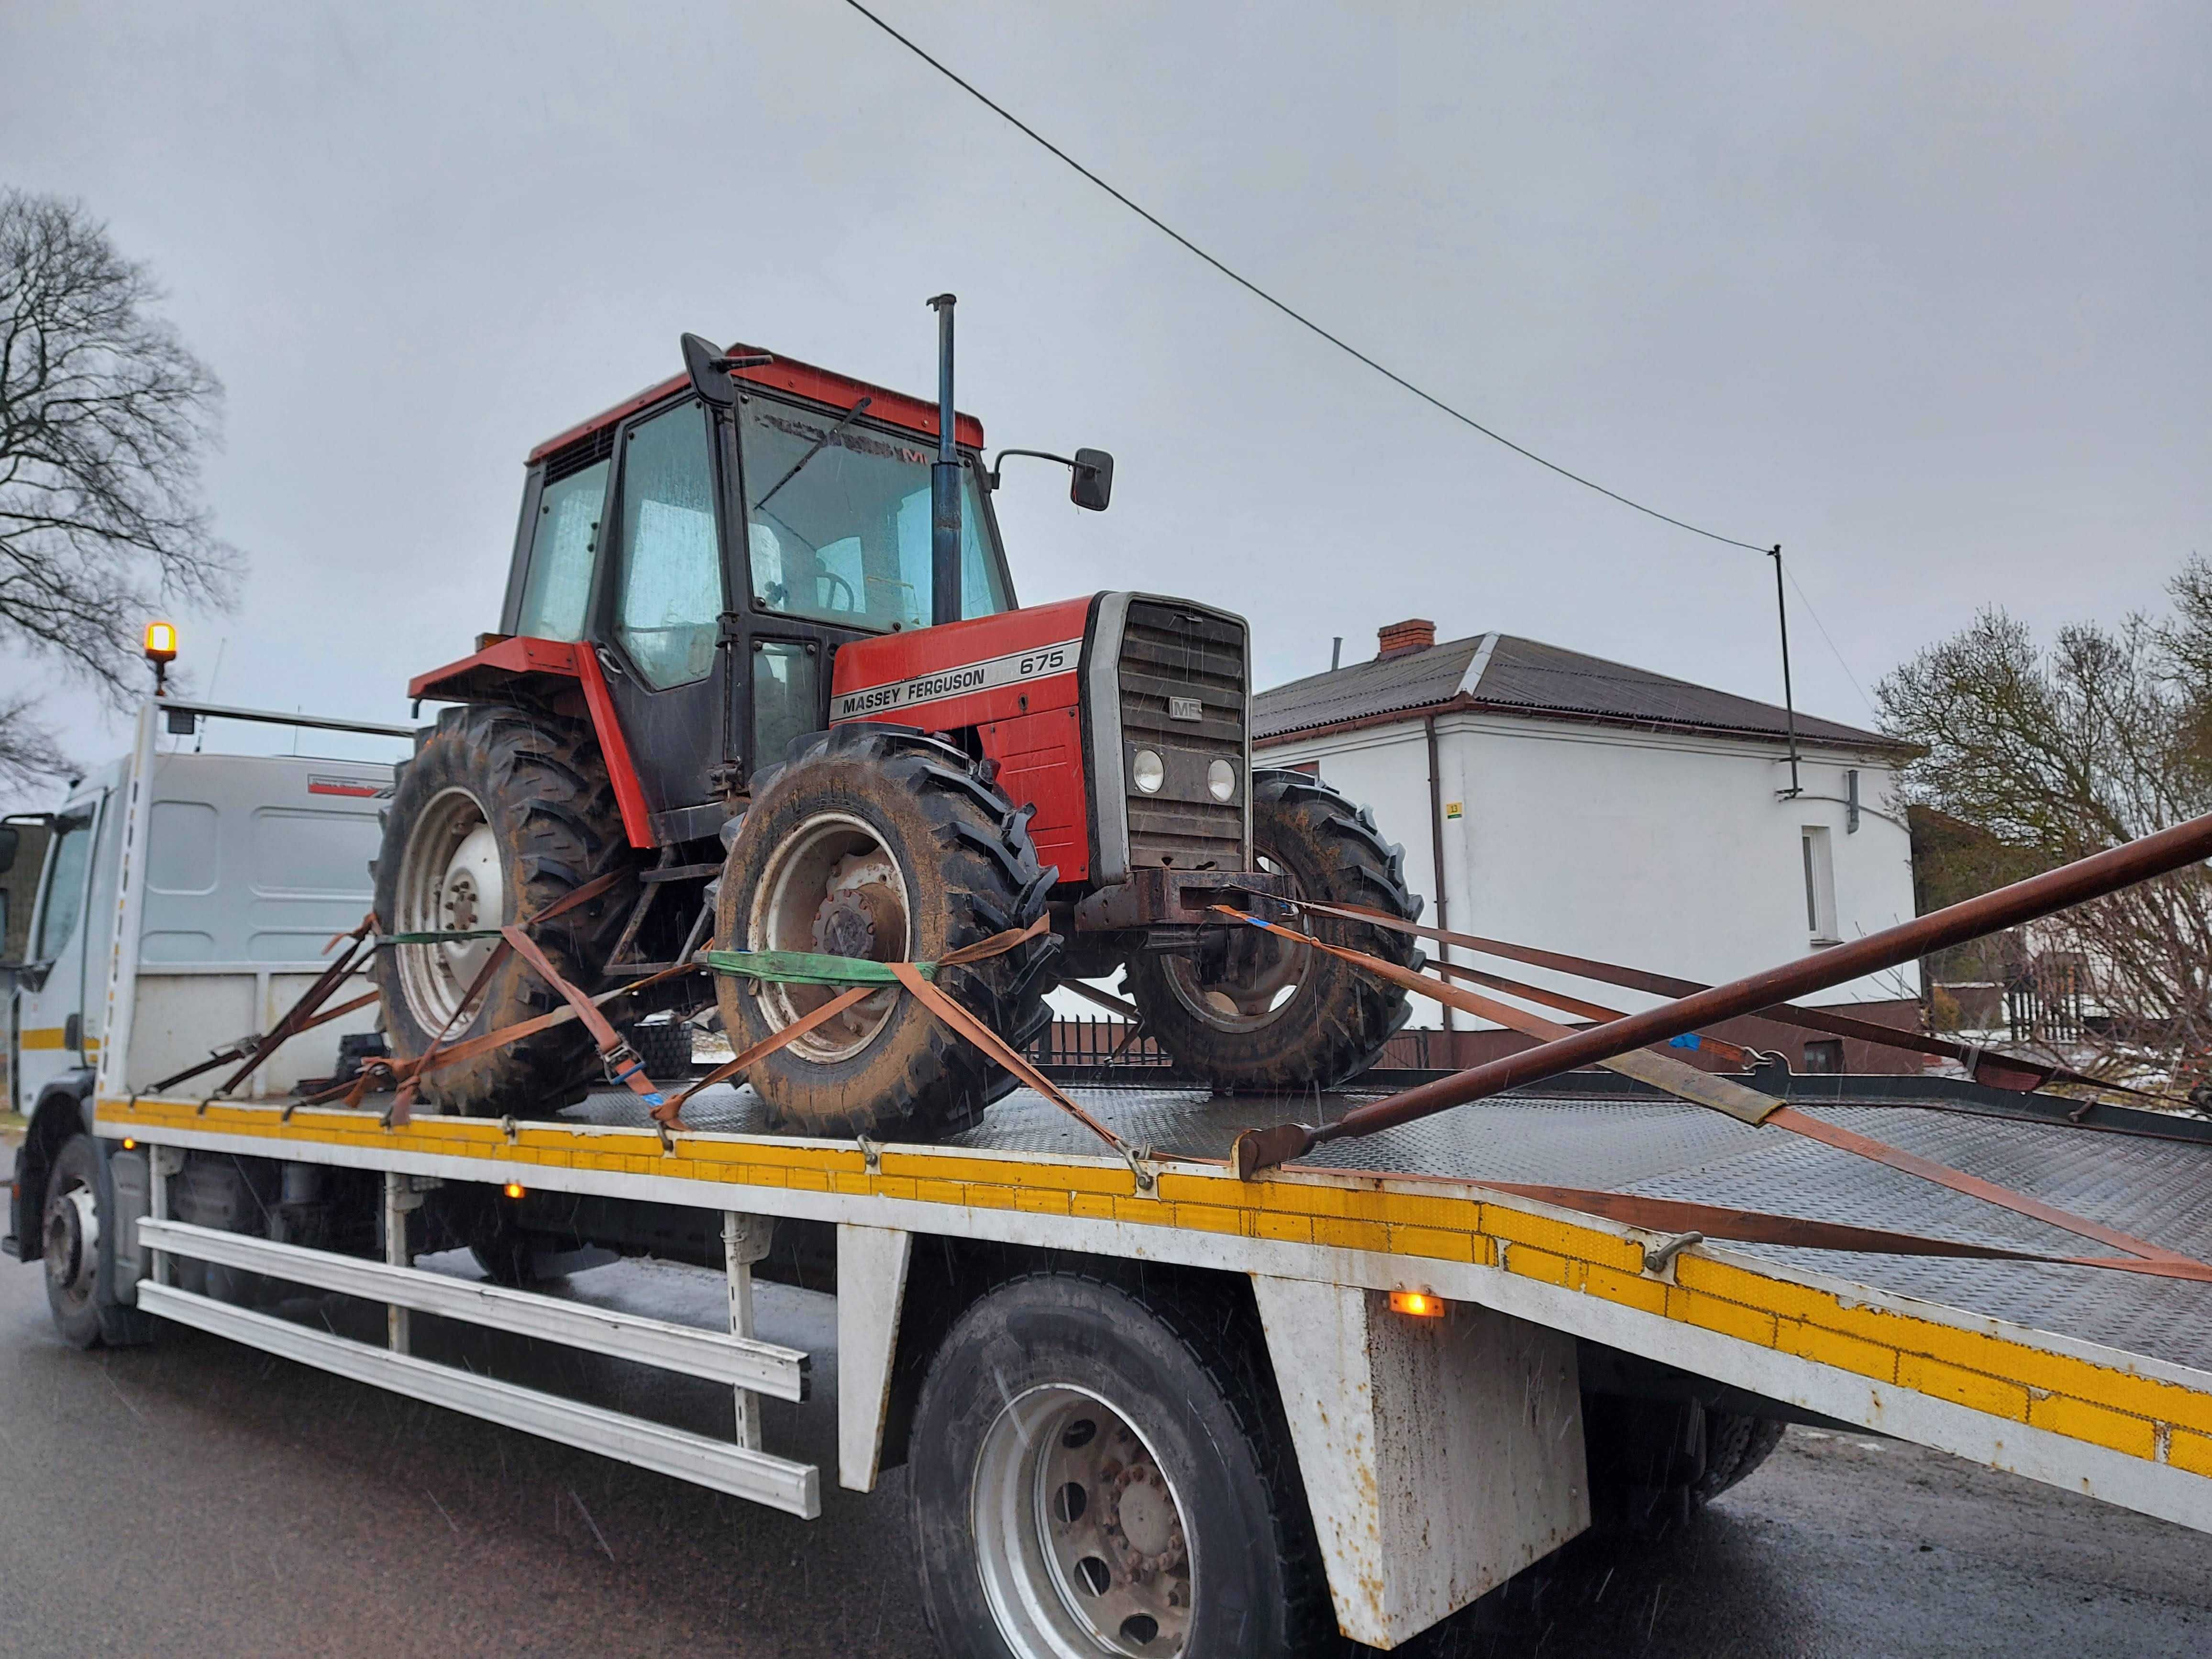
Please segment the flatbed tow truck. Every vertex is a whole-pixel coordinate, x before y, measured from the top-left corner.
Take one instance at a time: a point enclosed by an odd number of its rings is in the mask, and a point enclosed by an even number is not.
[[[948,1653],[1275,1653],[1342,1637],[1395,1647],[1605,1517],[1687,1507],[1748,1470],[1785,1421],[1825,1421],[1905,1439],[2203,1530],[2212,1530],[2212,1284],[2052,1262],[1735,1243],[1620,1222],[1514,1189],[1548,1187],[1800,1216],[2041,1257],[2076,1255],[2077,1236],[1899,1170],[1587,1072],[1316,1150],[1304,1162],[1243,1180],[1223,1156],[1235,1133],[1277,1121],[1330,1121],[1363,1097],[1210,1097],[1201,1090],[1073,1087],[1074,1097],[1140,1152],[1115,1155],[1044,1097],[1018,1091],[944,1145],[770,1135],[760,1101],[741,1087],[701,1091],[671,1129],[629,1090],[606,1089],[539,1120],[483,1119],[299,1103],[287,1079],[336,1066],[334,1027],[295,1039],[301,1057],[234,1099],[153,1087],[219,1035],[143,996],[148,867],[185,755],[159,755],[152,704],[112,793],[120,832],[96,1074],[77,1096],[57,1084],[35,1104],[15,1199],[18,1231],[47,1215],[62,1146],[85,1131],[98,1151],[82,1194],[42,1235],[50,1279],[109,1310],[108,1340],[149,1334],[149,1316],[791,1512],[818,1514],[822,1472],[763,1444],[757,1398],[804,1398],[809,1357],[752,1335],[750,1281],[809,1255],[837,1297],[837,1482],[866,1491],[890,1465],[908,1465],[927,1611]],[[2006,1092],[1959,1080],[1785,1079],[1796,1109],[2196,1257],[2212,1257],[2212,1122]],[[729,1328],[704,1331],[412,1266],[468,1215],[528,1233],[716,1265],[729,1275]],[[728,1438],[681,1430],[417,1356],[410,1320],[457,1320],[703,1378],[733,1390]],[[386,1306],[382,1345],[335,1334],[301,1291]]]

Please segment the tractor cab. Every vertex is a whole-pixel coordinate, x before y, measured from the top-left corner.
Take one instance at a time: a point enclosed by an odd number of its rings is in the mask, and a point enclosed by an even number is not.
[[[830,659],[845,641],[927,627],[932,622],[932,492],[938,411],[909,397],[781,357],[733,372],[734,397],[718,408],[685,375],[665,381],[541,445],[530,454],[514,557],[498,632],[474,656],[416,679],[416,697],[472,699],[550,672],[590,706],[611,711],[626,749],[629,776],[617,781],[633,844],[653,848],[714,834],[753,769],[777,759],[793,738],[827,726]],[[976,618],[1012,608],[1012,589],[986,486],[981,424],[963,415],[955,423],[961,502],[959,615]]]

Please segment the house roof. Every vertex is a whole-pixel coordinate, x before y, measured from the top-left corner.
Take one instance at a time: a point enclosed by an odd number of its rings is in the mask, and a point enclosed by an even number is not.
[[[1400,653],[1303,678],[1258,694],[1253,702],[1253,736],[1261,742],[1346,723],[1368,724],[1451,708],[1781,740],[1788,735],[1787,716],[1779,707],[1522,637],[1492,632]],[[1913,747],[1881,734],[1800,713],[1795,721],[1801,742],[1910,755]]]

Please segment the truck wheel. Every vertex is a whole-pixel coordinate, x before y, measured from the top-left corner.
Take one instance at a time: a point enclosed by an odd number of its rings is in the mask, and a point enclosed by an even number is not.
[[[1334,1085],[1368,1068],[1409,1015],[1406,991],[1376,980],[1340,960],[1252,928],[1206,931],[1195,953],[1141,952],[1127,966],[1127,986],[1149,1030],[1181,1070],[1225,1092],[1295,1091]],[[1286,874],[1295,896],[1378,910],[1411,921],[1422,904],[1404,884],[1401,848],[1383,841],[1370,813],[1312,777],[1291,771],[1255,771],[1252,782],[1254,854],[1261,868]],[[1420,958],[1412,936],[1332,918],[1301,918],[1288,924],[1323,939],[1411,969]]]
[[[76,1348],[140,1344],[151,1339],[151,1321],[135,1309],[104,1301],[100,1285],[102,1261],[112,1262],[114,1240],[106,1236],[111,1221],[102,1194],[99,1151],[89,1136],[79,1132],[64,1143],[49,1171],[41,1218],[41,1255],[51,1315],[62,1340]]]
[[[624,1034],[636,1053],[647,1075],[657,1084],[682,1085],[692,1066],[692,1031],[689,1025],[679,1019],[634,1024]]]
[[[1705,1473],[1692,1486],[1692,1498],[1700,1507],[1740,1483],[1767,1459],[1780,1443],[1786,1427],[1781,1421],[1727,1413],[1709,1412],[1706,1430],[1707,1448]]]
[[[434,734],[399,771],[374,872],[375,912],[388,931],[403,933],[491,928],[544,910],[588,881],[630,862],[631,854],[595,739],[585,729],[511,708],[467,704],[442,710]],[[512,954],[465,1018],[455,1018],[462,999],[498,941],[477,939],[392,946],[376,953],[374,969],[393,1055],[418,1058],[452,1020],[449,1043],[562,1007],[561,997]],[[477,1115],[545,1115],[580,1097],[599,1071],[595,1048],[583,1025],[573,1021],[425,1078],[424,1097],[450,1109]],[[635,895],[628,883],[533,931],[556,970],[587,993],[601,988],[601,970]]]
[[[1307,1512],[1267,1379],[1254,1370],[1258,1339],[1239,1343],[1234,1310],[1188,1298],[1159,1307],[1096,1279],[1053,1273],[1010,1281],[967,1309],[939,1346],[920,1395],[911,1430],[909,1492],[925,1612],[945,1653],[964,1659],[1054,1659],[1099,1654],[1214,1659],[1302,1652],[1328,1635],[1328,1603]]]
[[[795,740],[784,763],[755,775],[752,803],[730,848],[717,896],[716,933],[724,948],[830,954],[877,960],[929,960],[1039,918],[1056,871],[1038,868],[1024,813],[978,778],[960,750],[906,728],[859,722]],[[900,988],[888,987],[761,1060],[747,1079],[767,1103],[772,1127],[823,1135],[933,1139],[970,1125],[1002,1086],[1006,1074]],[[1019,1051],[1033,1042],[1045,1025],[1060,943],[1048,933],[1001,955],[943,972],[938,985]],[[716,998],[733,1047],[742,1052],[839,994],[842,988],[719,977]]]

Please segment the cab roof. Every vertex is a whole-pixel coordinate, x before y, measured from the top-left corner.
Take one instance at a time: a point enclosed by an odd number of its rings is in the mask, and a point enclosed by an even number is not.
[[[786,392],[838,408],[848,408],[862,396],[872,399],[866,417],[907,429],[934,441],[939,431],[936,404],[776,355],[768,365],[736,370],[734,377],[769,390]],[[680,373],[544,441],[530,452],[526,460],[531,465],[686,387],[687,377]],[[983,429],[975,416],[956,413],[956,443],[963,447],[981,450],[984,442]],[[726,348],[731,356],[772,355],[760,348],[737,343]]]

